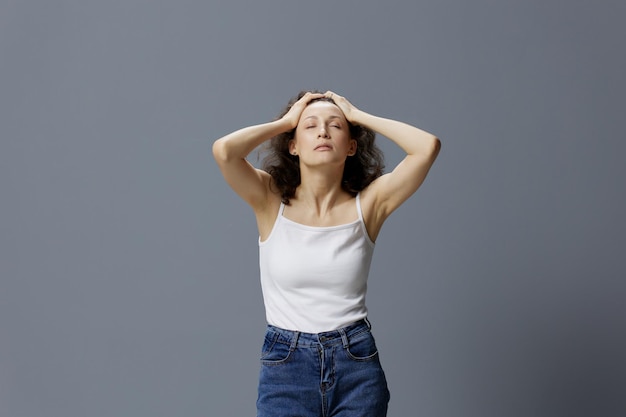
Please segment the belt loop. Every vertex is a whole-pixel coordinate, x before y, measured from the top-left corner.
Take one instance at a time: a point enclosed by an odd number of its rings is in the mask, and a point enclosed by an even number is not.
[[[339,328],[338,331],[340,333],[342,340],[343,348],[346,349],[349,347],[349,344],[347,336],[345,331],[344,328]]]
[[[297,345],[300,333],[299,331],[294,331],[293,333],[293,337],[292,342],[289,349],[292,353],[295,350]]]
[[[364,319],[364,320],[368,327],[368,329],[370,329],[371,331],[371,327],[372,327],[370,322],[366,316]]]

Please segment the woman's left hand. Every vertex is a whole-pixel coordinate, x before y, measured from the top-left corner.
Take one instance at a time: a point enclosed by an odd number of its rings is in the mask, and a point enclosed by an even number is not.
[[[331,91],[327,91],[324,96],[333,100],[335,104],[339,107],[348,121],[352,123],[354,121],[354,117],[357,109],[345,98]]]

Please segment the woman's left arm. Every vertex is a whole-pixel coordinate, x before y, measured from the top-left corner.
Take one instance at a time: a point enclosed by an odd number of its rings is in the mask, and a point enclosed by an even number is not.
[[[425,179],[439,152],[441,145],[437,137],[425,131],[405,123],[372,115],[356,108],[343,97],[331,92],[326,92],[327,96],[332,98],[345,115],[347,120],[354,124],[365,126],[386,137],[399,146],[407,155],[391,172],[380,177],[370,184],[366,191],[373,204],[376,213],[374,221],[379,227],[385,219],[417,190]]]

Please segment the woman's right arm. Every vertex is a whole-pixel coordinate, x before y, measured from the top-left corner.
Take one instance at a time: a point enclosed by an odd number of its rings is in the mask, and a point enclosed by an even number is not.
[[[245,158],[257,147],[272,137],[291,129],[287,120],[280,119],[272,122],[244,128],[231,133],[215,141],[212,148],[214,157],[225,179],[232,189],[256,211],[263,208],[268,200],[270,177],[267,172],[254,168]]]
[[[225,179],[232,189],[258,213],[266,208],[269,200],[271,176],[266,172],[255,168],[245,159],[253,150],[264,142],[279,134],[293,129],[297,126],[301,113],[312,99],[323,97],[323,94],[306,93],[301,99],[294,103],[286,114],[278,120],[241,129],[227,135],[215,141],[212,148],[214,157]]]

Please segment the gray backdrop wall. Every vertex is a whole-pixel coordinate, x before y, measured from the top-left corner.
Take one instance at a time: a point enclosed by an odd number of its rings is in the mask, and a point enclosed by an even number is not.
[[[44,1],[0,0],[0,417],[254,416],[259,351],[264,328],[264,315],[258,278],[257,236],[252,212],[223,182],[209,152],[213,140],[240,127],[270,120],[299,89],[334,89],[368,112],[409,122],[439,135],[444,149],[422,189],[389,220],[379,238],[370,279],[369,308],[392,394],[389,416],[605,416],[626,416],[626,301],[625,142],[626,5],[625,1],[479,0],[264,2],[178,0]],[[381,137],[389,168],[399,161],[401,153]]]

